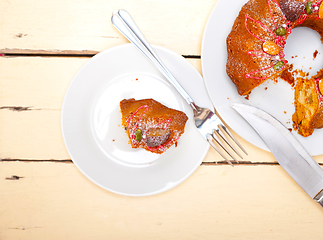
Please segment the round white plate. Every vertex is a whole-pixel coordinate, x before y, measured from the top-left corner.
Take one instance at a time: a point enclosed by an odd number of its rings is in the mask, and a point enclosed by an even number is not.
[[[207,23],[203,38],[201,58],[202,62],[202,70],[205,83],[209,94],[213,104],[216,109],[225,122],[239,135],[249,142],[258,147],[269,151],[265,144],[258,135],[242,117],[231,108],[230,104],[234,102],[249,104],[261,108],[274,116],[279,120],[288,128],[292,128],[292,115],[294,112],[294,92],[290,85],[284,81],[279,81],[277,84],[272,81],[268,81],[252,91],[248,100],[238,94],[235,86],[226,73],[226,64],[227,56],[226,39],[241,8],[248,1],[244,0],[234,0],[229,7],[227,1],[223,0],[219,0],[213,10]],[[323,57],[323,46],[320,41],[320,37],[318,33],[308,28],[294,29],[289,37],[285,49],[286,58],[289,62],[294,64],[294,68],[301,68],[306,72],[314,74],[322,67]],[[311,137],[304,138],[293,131],[294,135],[301,143],[311,155],[316,155],[323,154],[322,140],[323,136],[323,130],[316,129]],[[319,53],[315,59],[312,56],[316,49]]]
[[[73,161],[82,173],[92,181],[103,188],[116,193],[133,196],[143,196],[157,194],[173,188],[190,176],[202,162],[209,148],[208,144],[199,133],[194,124],[192,111],[189,106],[147,59],[131,44],[125,44],[102,52],[93,57],[76,75],[67,90],[62,108],[61,121],[63,137],[68,151]],[[154,154],[142,149],[132,149],[127,136],[121,124],[121,117],[119,102],[126,98],[133,98],[137,99],[152,98],[171,108],[185,112],[189,118],[185,128],[185,132],[179,140],[177,147],[173,146],[163,154]],[[202,77],[196,69],[181,56],[164,48],[157,46],[153,46],[156,52],[181,84],[198,104],[202,106],[213,107],[207,96]]]

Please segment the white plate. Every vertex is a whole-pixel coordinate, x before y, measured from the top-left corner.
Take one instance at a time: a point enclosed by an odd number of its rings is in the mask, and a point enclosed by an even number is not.
[[[105,51],[94,56],[77,74],[72,81],[65,95],[61,118],[62,131],[66,147],[73,161],[82,173],[92,181],[103,188],[116,193],[133,196],[141,196],[157,194],[173,188],[190,176],[197,168],[204,158],[209,148],[208,144],[198,132],[194,125],[192,112],[189,106],[176,91],[134,46],[130,44],[125,44]],[[132,149],[126,134],[121,125],[121,114],[119,108],[119,102],[125,98],[152,98],[169,107],[180,110],[185,112],[189,118],[185,128],[185,132],[179,140],[177,147],[173,146],[165,153],[161,155],[148,152],[142,149]],[[211,103],[208,99],[202,78],[196,69],[181,56],[162,47],[153,46],[157,53],[181,84],[198,104],[210,107]]]
[[[223,0],[219,0],[212,12],[207,23],[203,38],[201,60],[202,58],[202,71],[206,86],[211,99],[216,109],[226,123],[239,135],[249,142],[258,147],[269,151],[267,147],[257,134],[229,105],[233,102],[237,102],[244,103],[256,106],[270,113],[283,123],[288,128],[292,128],[292,115],[294,112],[294,94],[291,86],[284,81],[280,81],[276,84],[269,80],[251,92],[249,101],[238,94],[235,86],[226,73],[226,64],[227,56],[226,39],[239,12],[246,0],[234,0],[229,7],[227,1]],[[322,67],[323,57],[323,46],[320,41],[320,37],[317,32],[307,28],[294,29],[288,39],[285,50],[286,57],[290,63],[294,63],[294,67],[302,68],[304,71],[314,73]],[[323,154],[322,140],[323,136],[323,129],[315,130],[312,136],[305,138],[293,131],[294,136],[298,139],[311,155],[316,155]],[[313,54],[316,49],[320,53],[313,61]]]

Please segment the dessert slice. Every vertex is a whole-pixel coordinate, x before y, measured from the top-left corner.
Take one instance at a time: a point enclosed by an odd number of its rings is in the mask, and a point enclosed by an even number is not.
[[[173,145],[177,146],[177,141],[184,132],[186,123],[188,119],[185,113],[167,107],[152,99],[137,100],[133,99],[125,99],[120,102],[120,106],[122,117],[122,123],[129,138],[132,148],[143,148],[151,152],[159,154],[163,153]]]
[[[313,133],[314,129],[321,128],[323,127],[323,105],[322,101],[323,95],[323,78],[315,77],[309,79],[298,79],[297,84],[295,90],[295,112],[292,119],[294,129],[298,131],[299,134],[305,137],[309,136]]]

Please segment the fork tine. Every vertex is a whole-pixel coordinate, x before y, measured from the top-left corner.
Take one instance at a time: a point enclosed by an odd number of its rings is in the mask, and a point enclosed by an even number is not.
[[[226,162],[230,164],[232,167],[233,165],[230,160],[226,157],[214,143],[213,140],[214,139],[213,136],[212,137],[209,133],[207,140],[212,147],[224,158]]]
[[[239,147],[247,156],[248,154],[247,152],[238,141],[230,132],[224,124],[219,124],[219,127],[233,140],[238,147],[239,145]]]
[[[228,149],[221,141],[217,135],[216,135],[214,130],[213,129],[213,134],[211,135],[213,138],[218,144],[231,158],[238,163],[238,160],[232,155]]]
[[[229,145],[236,154],[242,159],[243,159],[242,155],[238,152],[236,148],[232,145],[225,135],[220,130],[220,125],[218,125],[219,129],[216,129],[215,131],[227,145]]]

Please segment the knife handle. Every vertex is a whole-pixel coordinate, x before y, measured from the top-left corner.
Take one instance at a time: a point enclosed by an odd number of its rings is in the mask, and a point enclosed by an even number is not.
[[[323,198],[319,199],[321,200],[317,200],[317,201],[323,208]]]
[[[316,200],[323,208],[323,190],[321,190],[314,198],[315,202]]]

